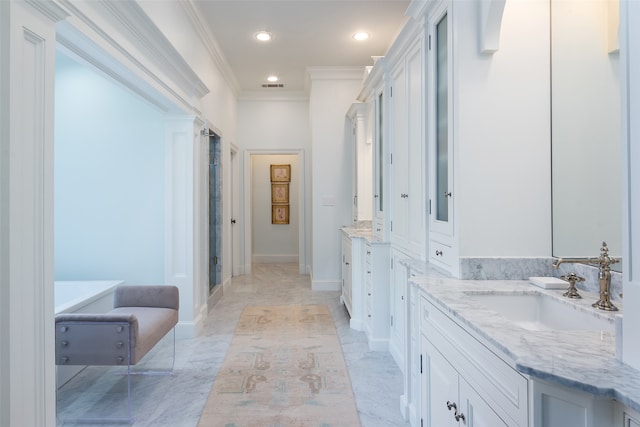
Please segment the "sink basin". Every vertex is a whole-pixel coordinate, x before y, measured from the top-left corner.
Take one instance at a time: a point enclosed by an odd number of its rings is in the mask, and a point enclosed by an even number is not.
[[[520,327],[532,331],[556,330],[571,331],[594,331],[615,332],[615,321],[613,317],[604,316],[589,306],[583,307],[573,303],[569,300],[560,299],[548,294],[538,293],[478,293],[468,292],[469,298],[476,301],[487,309],[494,311]]]

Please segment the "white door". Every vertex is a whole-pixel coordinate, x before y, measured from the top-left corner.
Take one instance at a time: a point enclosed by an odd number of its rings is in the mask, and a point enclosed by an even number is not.
[[[425,427],[443,427],[458,426],[458,422],[455,418],[455,413],[460,407],[460,403],[458,399],[458,373],[432,344],[431,342],[422,335],[423,369],[422,415]]]

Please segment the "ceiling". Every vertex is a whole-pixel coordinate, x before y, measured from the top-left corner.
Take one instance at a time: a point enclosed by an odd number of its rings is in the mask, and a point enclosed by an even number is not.
[[[409,4],[407,0],[193,0],[218,44],[238,81],[241,92],[305,92],[306,68],[310,66],[365,66],[374,64],[371,57],[384,55],[406,21],[404,14]],[[276,74],[284,88],[263,88],[269,74]],[[273,40],[267,43],[255,41],[254,34],[261,30],[266,30],[273,34]],[[366,31],[371,35],[367,41],[355,41],[351,36],[358,31]]]

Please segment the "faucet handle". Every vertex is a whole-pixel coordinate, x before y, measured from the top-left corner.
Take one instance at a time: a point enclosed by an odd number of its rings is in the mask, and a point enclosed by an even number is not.
[[[578,282],[584,282],[586,278],[578,276],[573,272],[566,275],[559,276],[561,279],[569,282],[569,287],[563,296],[574,299],[578,299],[583,298],[579,294],[575,285],[577,281]]]

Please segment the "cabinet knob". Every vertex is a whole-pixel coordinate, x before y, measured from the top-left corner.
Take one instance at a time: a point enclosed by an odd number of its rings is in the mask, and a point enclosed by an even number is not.
[[[455,402],[446,401],[446,405],[449,411],[451,411],[453,409],[455,411],[457,411],[457,406]]]
[[[443,255],[443,251],[439,250],[436,250],[435,253],[436,256],[441,256]]]
[[[446,192],[445,190],[444,195],[445,198],[452,197],[452,193],[450,192]]]
[[[463,413],[459,413],[454,416],[457,422],[458,420],[458,423],[461,419],[464,423],[466,421],[465,417]]]

